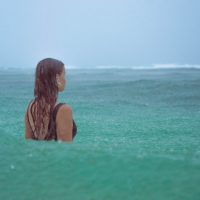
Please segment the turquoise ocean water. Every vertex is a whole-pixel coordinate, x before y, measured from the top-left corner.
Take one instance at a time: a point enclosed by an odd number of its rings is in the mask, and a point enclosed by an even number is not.
[[[78,129],[78,133],[72,145],[61,142],[28,141],[24,140],[24,114],[29,102],[33,97],[34,77],[34,70],[22,70],[8,69],[0,70],[0,180],[0,199],[11,200],[41,200],[61,199],[80,200],[164,200],[199,200],[200,194],[200,69],[156,69],[152,70],[114,69],[67,69],[67,86],[64,92],[59,94],[59,102],[66,102],[72,107],[73,113]]]

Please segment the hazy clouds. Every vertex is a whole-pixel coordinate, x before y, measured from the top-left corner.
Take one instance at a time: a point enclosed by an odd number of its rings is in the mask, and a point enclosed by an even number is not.
[[[173,63],[178,64],[200,64],[200,42],[199,38],[200,32],[200,1],[196,0],[109,0],[75,0],[71,1],[65,0],[23,0],[13,1],[1,1],[0,24],[0,67],[4,66],[31,67],[35,65],[41,59],[45,57],[52,57],[61,59],[68,65],[82,66],[117,65],[129,66],[136,65],[145,65]]]

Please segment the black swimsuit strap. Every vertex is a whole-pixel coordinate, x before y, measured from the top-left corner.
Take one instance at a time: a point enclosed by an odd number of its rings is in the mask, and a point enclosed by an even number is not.
[[[56,116],[59,109],[63,104],[66,104],[64,103],[58,103],[55,107],[53,111],[53,120],[56,121]]]

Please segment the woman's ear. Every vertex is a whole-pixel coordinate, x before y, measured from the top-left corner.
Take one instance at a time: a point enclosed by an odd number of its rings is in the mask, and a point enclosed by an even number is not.
[[[58,73],[56,76],[56,81],[57,83],[60,82]]]

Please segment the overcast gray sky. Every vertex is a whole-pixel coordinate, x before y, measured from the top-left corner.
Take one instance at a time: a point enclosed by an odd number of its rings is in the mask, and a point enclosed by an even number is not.
[[[200,64],[200,0],[70,0],[19,0],[15,1],[9,0],[0,0],[0,5],[1,9],[0,16],[0,67],[34,67],[38,61],[46,57],[51,57],[60,59],[67,65],[89,67],[103,65],[132,66],[139,65],[150,65],[160,63],[164,64],[168,63],[185,64]]]

